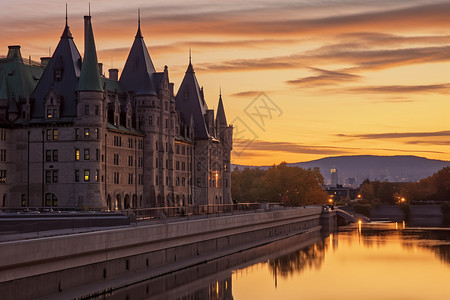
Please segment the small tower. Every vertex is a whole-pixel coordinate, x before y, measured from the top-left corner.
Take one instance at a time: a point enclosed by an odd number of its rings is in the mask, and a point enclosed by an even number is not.
[[[100,75],[94,38],[91,21],[91,16],[84,16],[85,34],[85,50],[77,89],[78,95],[77,116],[73,126],[79,127],[83,135],[83,141],[78,143],[79,147],[83,149],[84,159],[79,162],[78,168],[83,171],[84,186],[90,186],[83,189],[77,194],[78,200],[78,206],[97,207],[106,207],[106,203],[105,190],[99,179],[100,174],[105,172],[104,164],[99,159],[95,158],[94,153],[102,151],[102,137],[101,132],[106,133],[106,124],[103,117],[105,96],[102,81]],[[108,178],[108,174],[104,174],[104,178]]]
[[[338,184],[338,171],[334,164],[330,170],[331,174],[331,186],[336,187]]]
[[[233,128],[232,126],[228,126],[225,114],[221,91],[220,90],[219,100],[216,117],[216,137],[220,142],[222,157],[222,172],[223,184],[222,182],[223,190],[223,204],[232,204],[231,193],[231,165],[230,167],[232,144],[232,138]]]
[[[78,86],[78,107],[77,112],[78,120],[84,124],[89,124],[95,126],[102,126],[103,114],[104,91],[98,67],[98,62],[91,21],[91,16],[84,16],[85,25],[85,49]]]

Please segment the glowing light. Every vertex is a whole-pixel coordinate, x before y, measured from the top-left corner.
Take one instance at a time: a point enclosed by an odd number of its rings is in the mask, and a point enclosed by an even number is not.
[[[403,229],[407,228],[406,227],[406,224],[404,220],[403,222]]]
[[[398,224],[399,223],[395,222],[395,227],[396,231],[398,228]]]
[[[405,202],[406,200],[403,196],[401,199],[401,202]]]

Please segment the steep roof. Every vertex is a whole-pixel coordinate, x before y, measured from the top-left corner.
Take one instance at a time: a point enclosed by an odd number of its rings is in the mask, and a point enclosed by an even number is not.
[[[78,86],[78,81],[81,71],[81,56],[75,44],[67,22],[60,40],[54,52],[52,57],[48,63],[43,75],[36,88],[32,96],[35,101],[32,116],[41,118],[45,117],[45,113],[44,100],[51,89],[55,89],[56,93],[63,97],[64,101],[62,106],[61,117],[70,116],[76,116],[77,114],[75,93]],[[55,81],[55,69],[62,69],[62,76],[60,81]]]
[[[123,70],[119,81],[127,92],[133,92],[137,95],[156,95],[156,91],[153,78],[155,71],[155,69],[144,41],[141,31],[139,21],[138,29],[132,46]]]
[[[0,83],[0,98],[1,100],[8,99],[8,92],[6,80],[5,76],[3,76]]]
[[[91,16],[84,16],[85,24],[85,44],[84,55],[78,87],[78,91],[98,91],[103,92],[103,88],[100,75],[98,68],[98,63],[96,49],[91,20]]]
[[[220,92],[219,100],[216,117],[216,128],[218,128],[217,124],[218,125],[225,127],[227,127],[227,123],[225,113],[222,98],[222,96]]]
[[[207,128],[204,116],[205,116],[207,108],[203,100],[193,67],[190,62],[189,65],[179,89],[175,99],[177,108],[180,112],[186,124],[188,123],[192,116],[194,123],[194,129],[195,137],[201,139],[206,139],[210,137]]]
[[[20,46],[9,46],[10,50],[7,57],[8,58],[0,59],[0,91],[3,98],[6,94],[9,100],[17,102],[21,98],[25,99],[31,95],[37,84],[43,72],[43,68],[39,66],[24,63],[20,54]]]

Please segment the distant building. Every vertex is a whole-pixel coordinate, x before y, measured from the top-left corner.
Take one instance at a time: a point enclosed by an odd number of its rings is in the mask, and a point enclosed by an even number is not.
[[[333,164],[333,168],[332,166],[330,173],[331,171],[331,186],[337,187],[336,186],[339,184],[338,179],[338,171],[334,165]]]
[[[353,177],[348,177],[350,178],[346,178],[345,181],[345,185],[350,187],[354,187],[356,184],[356,179]]]
[[[10,46],[7,57],[0,60],[0,189],[1,205],[8,208],[29,207],[115,209],[232,203],[231,192],[230,158],[232,147],[232,127],[227,124],[222,97],[218,99],[217,113],[207,107],[202,87],[198,84],[191,61],[176,96],[174,92],[174,84],[170,82],[167,67],[161,72],[156,72],[144,41],[139,24],[135,38],[120,78],[118,69],[110,69],[108,78],[103,75],[102,64],[98,64],[92,25],[90,16],[84,16],[85,33],[84,54],[83,60],[75,44],[67,22],[58,44],[51,58],[43,58],[40,63],[22,61],[20,46]]]
[[[341,185],[337,185],[335,186],[331,186],[326,188],[325,190],[328,194],[330,198],[333,201],[353,200],[357,199],[357,196],[359,192],[359,188],[344,187]]]

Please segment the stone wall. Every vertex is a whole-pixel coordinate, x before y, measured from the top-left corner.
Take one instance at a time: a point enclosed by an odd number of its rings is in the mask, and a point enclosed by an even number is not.
[[[61,292],[96,282],[105,282],[125,276],[130,280],[139,281],[139,273],[148,278],[149,269],[154,277],[231,254],[313,229],[320,229],[321,206],[296,209],[221,217],[97,232],[0,244],[0,281],[5,299],[18,297],[17,293],[22,293],[18,298],[28,299]],[[22,286],[30,286],[34,289],[17,289]]]

